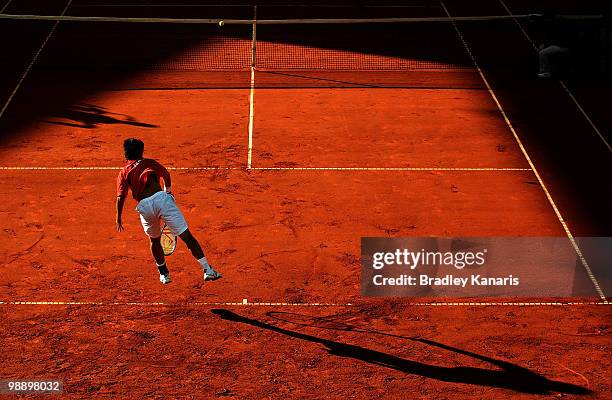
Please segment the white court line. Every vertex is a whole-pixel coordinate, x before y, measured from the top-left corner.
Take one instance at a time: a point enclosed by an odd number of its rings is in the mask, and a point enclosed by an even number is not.
[[[34,56],[30,63],[22,75],[16,86],[0,111],[0,119],[2,118],[6,110],[30,72],[34,64],[35,64],[46,45],[54,33],[60,21],[56,21],[53,26],[49,33]],[[73,0],[69,0],[67,4],[63,10],[60,16],[64,16],[71,4]]]
[[[101,302],[79,301],[1,301],[0,305],[48,305],[71,306],[129,306],[152,307],[158,306],[171,307],[228,306],[280,306],[303,307],[353,307],[352,303],[326,303],[322,302],[312,303],[267,302],[249,302],[246,298],[239,302],[196,302],[176,303],[154,302]]]
[[[239,302],[195,302],[177,303],[155,302],[101,302],[79,301],[0,301],[0,306],[36,306],[40,305],[59,306],[91,306],[114,307],[118,306],[135,307],[204,307],[227,306],[274,307],[358,307],[366,304],[342,303],[329,303],[325,302],[307,303],[273,302],[249,302],[246,298]],[[605,300],[601,301],[571,301],[567,302],[559,301],[554,302],[536,301],[514,302],[414,302],[416,303],[406,302],[401,306],[409,307],[413,306],[418,307],[452,307],[473,306],[500,307],[545,306],[549,307],[564,306],[589,306],[612,305],[612,302]]]
[[[465,168],[459,167],[454,168],[450,167],[446,168],[442,167],[396,167],[398,168],[392,167],[261,167],[257,168],[251,168],[257,170],[313,170],[336,171],[531,171],[531,168],[517,168],[473,167],[474,168],[466,167]]]
[[[494,172],[515,171],[532,171],[532,168],[507,168],[503,167],[499,168],[493,167],[435,167],[253,167],[249,168],[241,167],[167,167],[168,170],[179,171],[212,171],[223,170],[246,171],[250,170],[261,171],[395,171],[399,172],[422,171],[448,171],[483,172],[490,171]],[[0,166],[0,170],[22,170],[27,171],[50,170],[70,171],[75,170],[119,170],[123,167],[100,166],[68,167],[23,166]]]
[[[252,169],[252,160],[253,140],[254,118],[254,107],[255,75],[255,68],[251,66],[251,78],[249,100],[249,114],[248,137],[248,150],[247,165],[247,169]]]
[[[577,244],[571,232],[551,195],[541,177],[514,128],[483,72],[476,60],[471,50],[456,23],[452,21],[453,26],[482,79],[505,122],[513,135],[539,183],[565,232],[588,275],[595,288],[597,293],[601,299],[605,301],[606,297],[581,250]],[[440,4],[450,19],[450,14],[443,1],[444,0],[440,0]]]
[[[251,62],[250,92],[249,95],[249,117],[248,136],[249,134],[248,143],[248,150],[247,169],[251,169],[252,165],[253,134],[254,124],[254,103],[255,81],[256,52],[256,28],[257,6],[254,6],[253,16],[252,37]]]
[[[600,138],[607,147],[609,152],[612,152],[612,148],[610,144],[604,137],[603,135],[591,119],[570,90],[566,85],[563,80],[559,80],[559,82],[562,87],[563,88],[587,121],[591,126],[595,132]]]
[[[571,91],[567,86],[563,80],[559,79],[558,81],[570,98],[574,103],[580,112],[595,132],[603,142],[609,151],[612,152],[612,148],[609,142],[605,138],[598,128],[588,115]],[[518,27],[525,37],[531,44],[533,48],[537,51],[537,46],[523,27],[519,21],[515,18],[514,20]],[[503,0],[499,0],[499,1],[508,14],[512,16],[511,10],[507,6]]]

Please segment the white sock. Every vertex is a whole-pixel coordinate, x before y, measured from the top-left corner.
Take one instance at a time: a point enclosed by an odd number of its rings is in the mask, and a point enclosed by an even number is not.
[[[197,260],[200,264],[206,273],[212,269],[210,265],[209,265],[205,256],[201,257],[203,258]]]

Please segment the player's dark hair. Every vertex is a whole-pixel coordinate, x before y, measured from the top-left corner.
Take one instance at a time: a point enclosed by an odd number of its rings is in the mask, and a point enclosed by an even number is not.
[[[124,141],[123,145],[125,158],[128,160],[140,160],[143,156],[144,148],[144,144],[141,140],[134,138],[129,138]]]

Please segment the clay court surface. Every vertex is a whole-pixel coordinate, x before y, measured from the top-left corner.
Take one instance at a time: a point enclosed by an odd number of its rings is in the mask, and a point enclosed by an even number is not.
[[[605,293],[586,298],[474,299],[374,299],[360,296],[360,237],[415,237],[610,236],[609,216],[599,214],[605,184],[595,176],[579,180],[590,185],[578,198],[569,186],[592,166],[609,166],[609,155],[592,129],[593,122],[608,137],[605,112],[593,105],[591,124],[558,87],[541,83],[508,85],[508,73],[483,71],[482,77],[473,65],[450,71],[371,72],[367,74],[313,71],[295,78],[264,71],[225,72],[140,71],[116,76],[107,71],[69,72],[34,67],[19,84],[29,62],[3,66],[2,106],[18,88],[1,118],[0,177],[1,260],[0,289],[3,358],[1,379],[52,378],[63,380],[66,398],[272,398],[424,398],[610,398],[610,310]],[[177,202],[211,263],[225,275],[222,280],[204,284],[200,269],[182,243],[167,261],[174,280],[170,286],[161,285],[131,197],[126,203],[123,234],[115,231],[115,180],[123,159],[121,144],[125,137],[139,137],[146,143],[145,154],[169,167]],[[11,12],[58,15],[67,4],[57,1],[39,5],[35,1],[14,2]],[[577,154],[572,176],[543,152],[543,139],[559,139],[549,144],[556,154]],[[26,35],[22,42],[37,49],[52,23]],[[488,40],[466,30],[464,40],[475,49],[487,48]],[[458,1],[446,2],[451,13],[471,15],[476,11]],[[598,104],[600,94],[586,89],[576,91],[585,104]],[[555,98],[535,116],[531,111],[537,95]],[[543,133],[541,118],[559,117],[559,110],[568,110]],[[482,7],[482,15],[503,14],[501,5]],[[73,1],[74,15],[84,13],[86,1]],[[464,46],[456,32],[453,46]],[[506,2],[520,11],[521,1]],[[88,13],[104,14],[92,6]]]

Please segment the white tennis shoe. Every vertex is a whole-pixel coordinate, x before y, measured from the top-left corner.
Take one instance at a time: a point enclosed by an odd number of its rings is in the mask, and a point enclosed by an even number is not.
[[[205,271],[204,276],[204,281],[213,281],[221,278],[222,276],[219,272],[215,270],[211,267],[209,270]]]
[[[164,275],[162,274],[160,274],[160,278],[159,279],[162,284],[168,284],[172,282],[172,280],[169,273]]]

